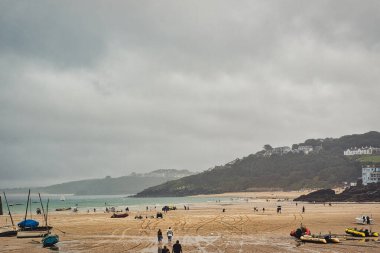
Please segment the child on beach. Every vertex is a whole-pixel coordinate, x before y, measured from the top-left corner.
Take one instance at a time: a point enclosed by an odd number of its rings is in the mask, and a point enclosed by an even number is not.
[[[170,226],[169,229],[167,231],[168,242],[171,243],[173,235],[173,232]]]

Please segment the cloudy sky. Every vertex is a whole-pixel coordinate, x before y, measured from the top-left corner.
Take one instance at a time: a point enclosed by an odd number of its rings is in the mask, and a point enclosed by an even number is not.
[[[380,1],[147,1],[0,1],[0,187],[44,185],[78,179],[126,175],[132,172],[146,172],[157,169],[187,169],[193,171],[201,171],[256,152],[268,143],[274,146],[295,144],[309,138],[334,137],[380,129],[380,70]]]

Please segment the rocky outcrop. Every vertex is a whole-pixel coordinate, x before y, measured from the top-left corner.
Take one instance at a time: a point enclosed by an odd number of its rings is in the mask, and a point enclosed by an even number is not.
[[[328,189],[319,190],[311,193],[307,195],[303,195],[293,200],[295,201],[318,202],[329,202],[333,201],[346,202],[380,202],[380,183],[375,184],[369,184],[366,186],[357,186],[348,188],[339,194],[335,194],[335,191]]]

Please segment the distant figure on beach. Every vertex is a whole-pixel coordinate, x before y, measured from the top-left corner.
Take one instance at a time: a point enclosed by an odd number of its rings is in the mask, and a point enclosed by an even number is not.
[[[298,206],[298,203],[296,201],[296,206]]]
[[[36,210],[37,215],[41,214],[41,210],[42,209],[38,208]]]
[[[303,205],[302,209],[302,213],[305,213],[305,207]]]
[[[366,222],[369,226],[370,222],[370,217],[368,216],[367,215],[366,220],[368,222]]]
[[[265,212],[265,208],[263,208],[262,210],[263,214]]]
[[[109,210],[108,207],[106,207],[106,211],[108,214]]]
[[[187,208],[185,204],[184,206],[184,210],[187,210]]]
[[[172,238],[174,234],[170,226],[169,229],[167,231],[168,242],[170,243],[172,240]]]
[[[93,209],[95,214],[96,211],[96,208]]]
[[[148,211],[148,206],[146,206],[146,211]]]
[[[172,253],[182,253],[183,251],[182,252],[182,247],[180,243],[179,244],[179,240],[177,240],[175,244],[173,246]]]
[[[329,202],[329,206],[332,206],[331,202]]]
[[[224,209],[223,207],[222,212],[225,212],[225,208]]]
[[[281,208],[281,206],[277,206],[277,213],[281,213],[282,206]]]
[[[127,212],[129,212],[129,208],[127,206],[125,210]]]
[[[158,242],[161,243],[163,239],[163,237],[161,229],[159,229],[157,233]]]

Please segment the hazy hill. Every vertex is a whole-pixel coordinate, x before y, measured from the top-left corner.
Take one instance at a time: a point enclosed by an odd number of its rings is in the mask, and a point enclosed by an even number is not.
[[[146,188],[163,183],[169,180],[177,179],[184,176],[188,176],[194,174],[186,170],[157,170],[149,173],[142,174],[134,173],[128,176],[113,178],[109,176],[101,179],[94,179],[75,181],[43,187],[39,187],[33,188],[33,191],[55,194],[60,194],[91,195],[100,195],[123,194],[134,194]],[[27,188],[18,188],[16,189],[6,189],[5,191],[9,193],[22,192],[27,192]]]
[[[303,188],[327,188],[342,184],[343,181],[356,181],[361,175],[361,157],[348,157],[343,155],[343,150],[352,147],[371,146],[380,147],[380,132],[369,132],[364,134],[351,135],[342,137],[337,139],[331,138],[306,140],[304,143],[294,144],[294,148],[303,145],[320,146],[322,149],[307,155],[300,153],[294,153],[290,152],[283,155],[273,155],[269,157],[263,156],[264,151],[260,151],[222,166],[218,166],[202,173],[167,182],[160,185],[151,187],[137,194],[136,197],[161,196],[183,196],[187,195],[219,193],[235,191],[246,191],[259,188],[280,188],[286,190],[297,190]]]

